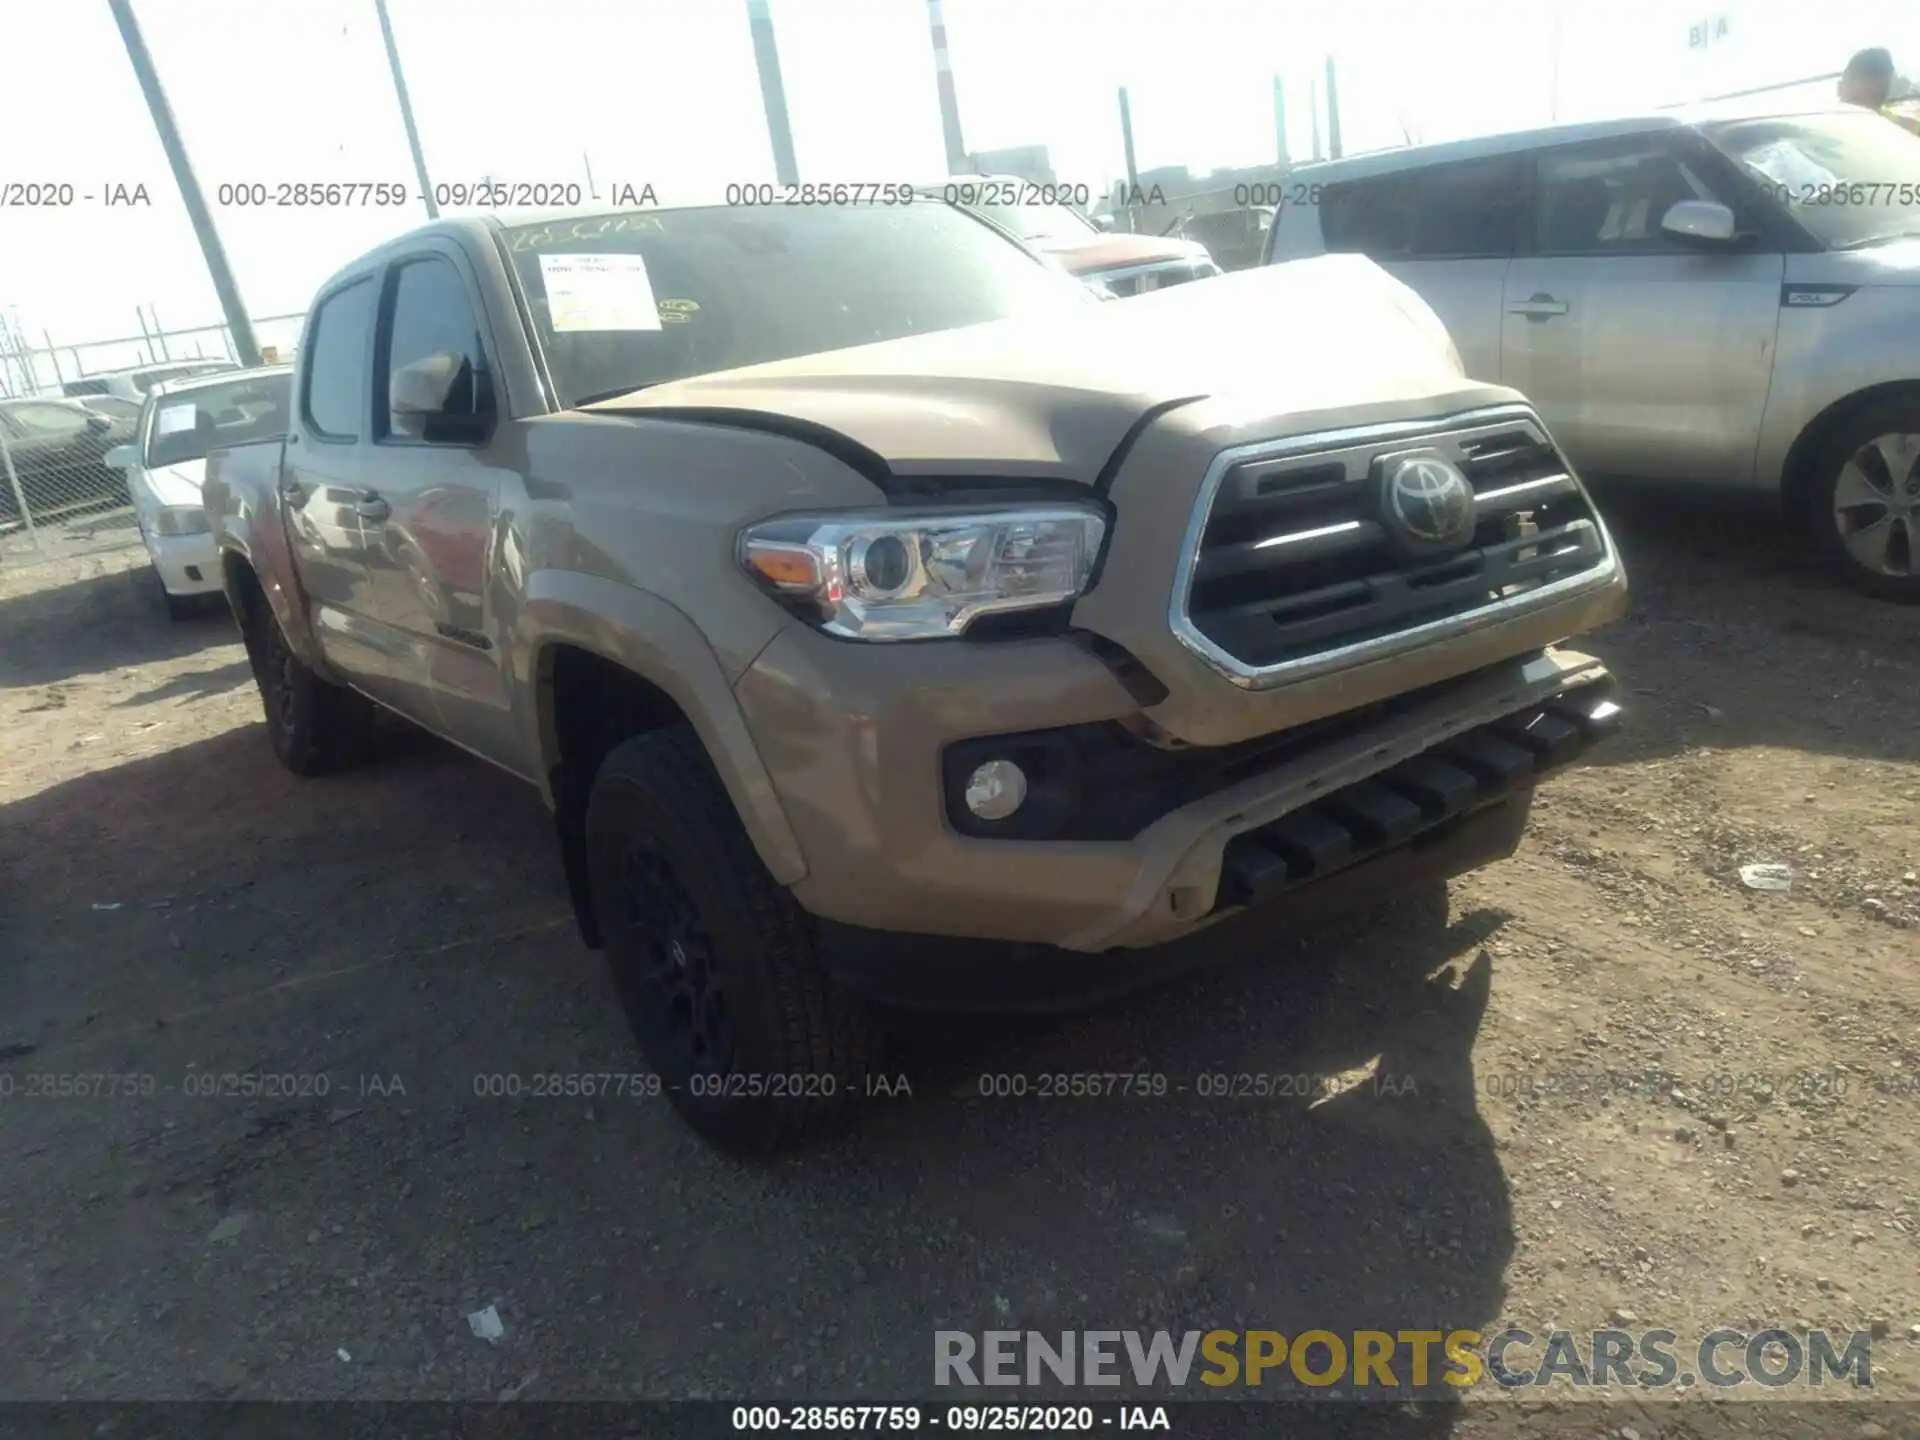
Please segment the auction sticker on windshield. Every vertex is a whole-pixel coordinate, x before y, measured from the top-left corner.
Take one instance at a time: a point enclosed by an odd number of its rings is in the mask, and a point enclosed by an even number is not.
[[[658,330],[663,327],[643,256],[630,253],[606,254],[541,254],[539,259],[548,300],[552,329],[557,332]]]

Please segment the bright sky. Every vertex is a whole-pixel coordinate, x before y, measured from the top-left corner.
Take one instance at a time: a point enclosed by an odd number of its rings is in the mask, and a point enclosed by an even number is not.
[[[1432,141],[1545,123],[1561,119],[1632,110],[1837,70],[1854,48],[1887,45],[1905,74],[1920,74],[1920,13],[1884,0],[1344,0],[944,0],[965,143],[972,150],[1045,143],[1059,178],[1101,190],[1124,172],[1115,90],[1130,87],[1138,166],[1185,164],[1197,172],[1273,159],[1272,76],[1284,77],[1294,157],[1310,149],[1309,87],[1337,56],[1344,145],[1349,152],[1400,144],[1403,124]],[[774,176],[744,0],[388,0],[430,171],[435,181],[551,181],[652,184],[659,199]],[[169,329],[217,322],[220,313],[189,223],[105,0],[0,0],[0,33],[34,36],[31,52],[16,51],[0,86],[0,182],[65,181],[96,197],[110,184],[145,185],[150,208],[0,209],[0,306],[37,345],[48,331],[61,346],[139,334],[136,306],[147,305]],[[132,0],[209,202],[222,182],[401,180],[417,191],[372,0]],[[935,179],[946,171],[925,0],[771,0],[802,179]],[[417,202],[400,209],[270,210],[215,206],[216,221],[261,342],[291,344],[296,329],[262,321],[302,310],[318,281],[358,252],[425,219]],[[1687,49],[1690,24],[1726,15],[1729,40],[1704,54]],[[138,362],[139,352],[93,350],[88,369]]]

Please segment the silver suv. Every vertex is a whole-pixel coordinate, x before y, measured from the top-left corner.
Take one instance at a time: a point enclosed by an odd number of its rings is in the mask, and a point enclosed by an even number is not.
[[[1533,401],[1574,463],[1591,479],[1631,479],[1774,496],[1858,588],[1886,599],[1920,602],[1920,139],[1869,111],[1763,115],[1684,114],[1580,124],[1356,157],[1295,169],[1267,249],[1268,264],[1330,251],[1366,253],[1420,293],[1446,322],[1469,375],[1519,389]]]

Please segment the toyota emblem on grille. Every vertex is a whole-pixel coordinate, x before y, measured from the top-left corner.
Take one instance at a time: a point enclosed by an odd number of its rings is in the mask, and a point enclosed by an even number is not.
[[[1471,539],[1475,526],[1475,495],[1470,482],[1457,466],[1433,450],[1382,457],[1379,462],[1379,512],[1391,539],[1401,548],[1422,554],[1448,551],[1462,547]]]

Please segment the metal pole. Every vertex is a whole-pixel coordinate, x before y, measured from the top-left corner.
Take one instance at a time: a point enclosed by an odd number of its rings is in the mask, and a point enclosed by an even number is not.
[[[587,183],[588,192],[591,199],[598,202],[599,198],[593,177],[589,153],[583,150],[582,157]]]
[[[1329,54],[1325,61],[1328,119],[1328,138],[1329,158],[1338,160],[1342,155],[1342,144],[1335,58]]]
[[[169,362],[173,359],[166,333],[162,328],[157,313],[157,308],[149,303],[147,309],[152,322],[153,332],[158,341],[163,358]]]
[[[19,513],[26,529],[38,548],[39,542],[34,523],[13,460],[4,429],[0,426],[0,454]]]
[[[787,112],[775,34],[766,0],[748,0],[749,24],[762,91],[763,101],[777,178],[782,185],[795,185],[799,183],[794,147]]]
[[[969,163],[964,144],[940,0],[927,0],[932,39],[936,63],[936,77],[949,174],[963,174]]]
[[[1283,80],[1277,72],[1273,77],[1273,97],[1277,161],[1279,168],[1286,169],[1290,163],[1287,139],[1286,113]]]
[[[1122,85],[1118,91],[1118,99],[1128,185],[1130,190],[1138,189],[1138,177],[1130,107],[1130,98],[1128,88]]]
[[[241,342],[243,362],[257,365],[258,354],[250,323],[210,213],[188,159],[172,113],[132,9],[129,0],[108,0],[158,133],[202,249],[212,283],[235,336]]]
[[[1309,78],[1309,96],[1311,123],[1312,159],[1318,162],[1322,157],[1322,140],[1321,115],[1317,79]]]
[[[421,197],[430,220],[438,220],[439,214],[409,98],[385,0],[374,0],[378,15],[399,107],[421,191]],[[245,363],[257,364],[257,357]]]
[[[50,362],[55,374],[56,386],[64,388],[64,379],[58,359],[57,350],[51,336],[50,331],[43,329],[43,336],[46,340]],[[33,377],[33,389],[37,390],[37,372]]]

